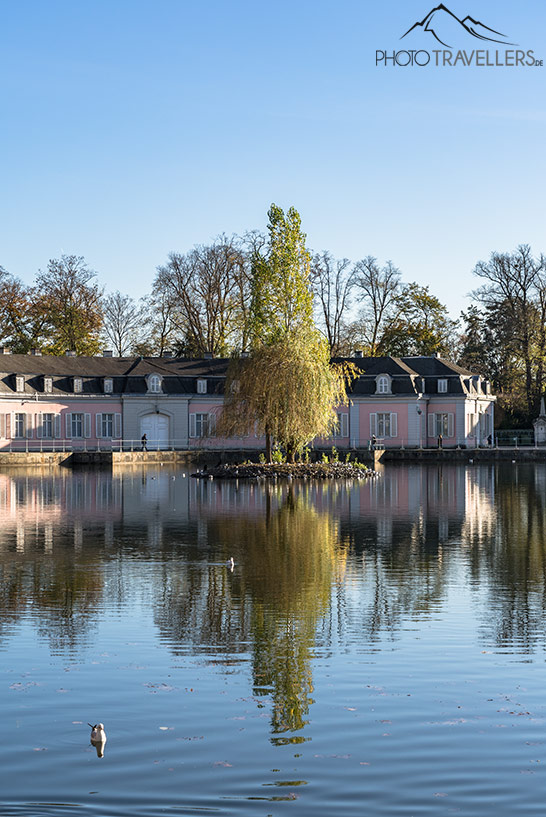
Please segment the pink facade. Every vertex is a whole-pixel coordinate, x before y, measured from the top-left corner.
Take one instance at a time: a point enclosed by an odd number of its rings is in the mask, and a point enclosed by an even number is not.
[[[217,401],[201,399],[190,401],[188,409],[189,448],[230,449],[263,449],[265,442],[263,437],[252,435],[228,438],[217,437],[215,431],[217,421],[222,409],[222,404]]]
[[[120,400],[112,399],[43,400],[26,399],[4,401],[0,409],[0,450],[61,450],[67,447],[75,449],[118,448],[122,435],[122,409]]]

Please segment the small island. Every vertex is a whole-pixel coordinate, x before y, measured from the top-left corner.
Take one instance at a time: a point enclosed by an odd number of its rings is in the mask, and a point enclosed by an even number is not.
[[[364,464],[357,462],[347,462],[334,461],[330,462],[264,463],[223,464],[210,468],[206,467],[202,470],[192,474],[193,478],[210,479],[351,479],[364,479],[376,476],[377,473]]]

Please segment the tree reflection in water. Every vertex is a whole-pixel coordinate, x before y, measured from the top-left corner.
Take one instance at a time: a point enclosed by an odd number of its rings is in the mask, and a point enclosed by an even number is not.
[[[229,673],[231,665],[251,663],[254,695],[272,701],[271,726],[273,742],[301,741],[313,698],[312,664],[317,651],[356,638],[365,650],[386,635],[394,639],[407,621],[441,608],[456,570],[479,602],[475,614],[482,617],[481,635],[487,645],[531,651],[545,643],[546,525],[546,466],[520,463],[516,469],[509,466],[462,467],[453,465],[388,468],[378,480],[358,483],[214,484],[171,478],[167,470],[116,472],[21,472],[0,474],[0,641],[11,639],[16,624],[26,617],[54,651],[73,651],[91,639],[105,605],[132,603],[137,596],[152,613],[162,641],[175,654],[197,653]],[[225,565],[232,554],[237,564],[233,573]]]

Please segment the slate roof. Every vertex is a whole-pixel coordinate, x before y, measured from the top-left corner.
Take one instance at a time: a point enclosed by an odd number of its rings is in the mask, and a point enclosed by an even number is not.
[[[146,376],[154,373],[162,376],[162,395],[197,394],[197,379],[206,379],[208,395],[223,394],[224,382],[230,360],[225,358],[200,359],[141,357],[94,357],[6,354],[0,356],[0,395],[16,395],[16,375],[25,375],[24,395],[44,394],[44,377],[52,377],[52,396],[74,395],[73,377],[82,377],[82,390],[77,396],[104,395],[104,378],[113,378],[113,396],[148,394]],[[391,379],[391,395],[412,395],[423,391],[423,379],[426,394],[436,394],[439,377],[447,380],[448,394],[462,394],[472,392],[471,386],[482,384],[480,391],[485,394],[484,382],[471,372],[443,359],[436,357],[415,356],[402,358],[390,357],[348,359],[362,372],[352,385],[351,392],[355,395],[376,395],[376,376],[386,373]],[[348,358],[336,358],[337,363]]]

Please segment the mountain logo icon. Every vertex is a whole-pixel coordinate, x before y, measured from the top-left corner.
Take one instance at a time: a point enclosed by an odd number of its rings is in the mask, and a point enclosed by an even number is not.
[[[449,48],[453,47],[447,41],[457,40],[463,33],[465,37],[469,35],[480,40],[510,45],[517,45],[507,41],[506,36],[500,32],[493,29],[467,15],[464,19],[460,19],[445,6],[441,4],[429,12],[423,20],[415,23],[402,35],[401,40],[412,32],[421,30],[431,35],[441,44]]]

